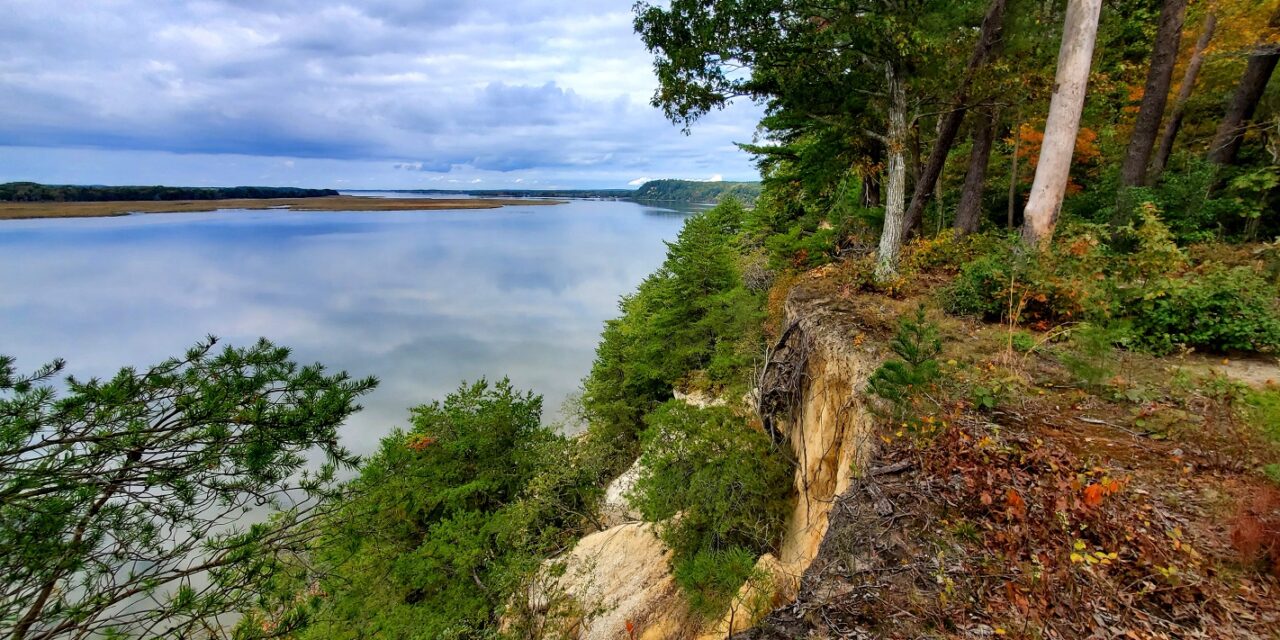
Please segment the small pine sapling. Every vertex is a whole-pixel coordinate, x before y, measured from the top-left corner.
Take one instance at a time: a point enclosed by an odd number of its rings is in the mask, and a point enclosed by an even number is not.
[[[871,376],[869,382],[870,390],[875,394],[900,406],[909,401],[916,390],[934,381],[940,373],[937,357],[941,353],[942,345],[937,326],[927,320],[924,306],[920,305],[913,317],[904,317],[899,323],[898,331],[890,346],[899,359],[892,359],[881,365]]]

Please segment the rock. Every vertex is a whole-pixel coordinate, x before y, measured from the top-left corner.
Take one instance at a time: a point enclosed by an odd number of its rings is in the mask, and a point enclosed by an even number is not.
[[[551,601],[554,592],[571,597],[583,613],[582,617],[567,623],[547,624],[545,638],[561,638],[568,628],[571,637],[580,640],[613,640],[628,638],[627,623],[633,623],[636,638],[674,638],[667,630],[687,628],[687,607],[669,571],[669,552],[648,523],[627,523],[583,537],[571,551],[545,564],[549,573],[555,564],[563,564],[564,572],[543,588],[531,591],[528,595],[531,604]]]
[[[715,396],[705,391],[697,389],[690,390],[686,392],[677,389],[673,391],[673,397],[695,407],[705,409],[704,408],[726,406],[726,401],[724,398]]]
[[[601,507],[601,521],[607,528],[630,522],[635,522],[642,519],[641,514],[630,506],[627,497],[640,475],[642,468],[639,458],[624,473],[615,479],[607,486],[603,503]]]

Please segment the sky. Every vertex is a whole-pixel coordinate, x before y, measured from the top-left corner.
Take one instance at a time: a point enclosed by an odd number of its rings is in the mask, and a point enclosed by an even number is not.
[[[0,0],[0,182],[24,180],[61,184],[267,185],[346,189],[623,188],[654,178],[757,180],[751,157],[733,144],[751,141],[761,110],[748,102],[704,117],[687,136],[648,103],[656,86],[651,56],[632,29],[631,0],[198,0]]]

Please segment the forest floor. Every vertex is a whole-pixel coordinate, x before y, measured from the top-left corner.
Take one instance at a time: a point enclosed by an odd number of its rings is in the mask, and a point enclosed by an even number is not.
[[[312,198],[248,199],[102,202],[0,202],[0,219],[103,217],[127,215],[135,213],[163,213],[204,212],[229,209],[278,209],[296,211],[402,211],[488,209],[517,205],[562,205],[563,201],[532,199],[457,198],[383,198],[341,195]]]
[[[1013,348],[1015,328],[945,315],[933,307],[927,289],[893,297],[850,290],[836,266],[804,276],[802,286],[826,289],[840,307],[845,321],[866,329],[868,339],[888,341],[895,320],[925,303],[943,338],[939,383],[922,391],[915,416],[880,417],[881,452],[866,474],[838,499],[818,557],[803,577],[798,600],[777,610],[740,638],[1276,638],[1280,637],[1280,519],[1280,426],[1250,402],[1264,396],[1280,403],[1280,368],[1274,358],[1231,359],[1193,354],[1162,358],[1118,351],[1091,365],[1107,372],[1102,382],[1085,383],[1064,361],[1073,344],[1050,333],[1029,332],[1036,346],[1023,352]]]

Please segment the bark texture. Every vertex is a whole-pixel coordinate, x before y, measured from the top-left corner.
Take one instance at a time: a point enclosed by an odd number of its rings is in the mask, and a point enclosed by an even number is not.
[[[974,123],[972,148],[954,224],[956,235],[961,236],[978,231],[981,222],[982,200],[987,168],[994,138],[995,126],[995,114],[989,109],[983,109],[978,114],[978,120]]]
[[[1164,0],[1142,99],[1120,172],[1121,185],[1126,187],[1141,186],[1145,183],[1148,163],[1163,117],[1177,56],[1188,0]]]
[[[875,276],[878,281],[885,281],[896,275],[899,255],[907,230],[905,225],[906,169],[906,147],[908,142],[907,107],[904,88],[897,72],[890,66],[886,71],[891,104],[889,110],[889,129],[886,143],[887,151],[887,185],[885,218],[880,240]]]
[[[1213,36],[1216,26],[1216,15],[1210,12],[1205,18],[1198,38],[1189,60],[1168,118],[1155,156],[1152,162],[1151,172],[1148,180],[1149,184],[1158,181],[1166,167],[1185,114],[1186,104],[1193,92],[1204,58],[1204,54]]]
[[[1210,147],[1208,159],[1217,165],[1228,165],[1234,162],[1257,105],[1280,58],[1280,48],[1260,48],[1249,56],[1244,74],[1233,95],[1227,111]]]
[[[906,214],[906,227],[909,232],[920,223],[925,208],[943,169],[948,154],[953,146],[968,107],[969,94],[976,71],[985,64],[997,45],[1002,29],[1007,0],[991,0],[981,26],[979,36],[954,96],[954,107],[943,116],[939,124],[937,138],[915,184],[910,205]]]
[[[1052,237],[1067,185],[1086,92],[1102,0],[1069,0],[1064,21],[1064,30],[1058,58],[1058,66],[1040,155],[1028,202],[1024,211],[1023,242],[1034,247],[1045,247]]]

